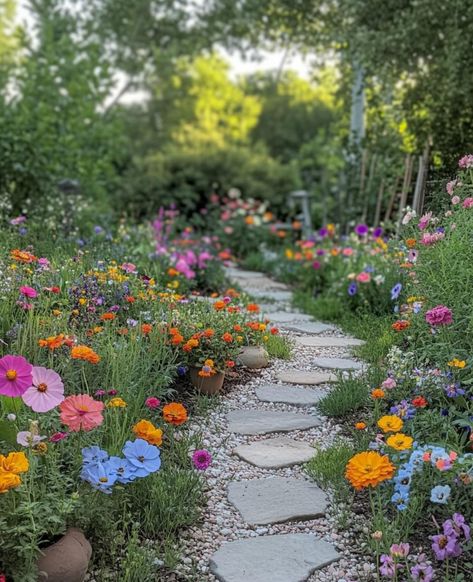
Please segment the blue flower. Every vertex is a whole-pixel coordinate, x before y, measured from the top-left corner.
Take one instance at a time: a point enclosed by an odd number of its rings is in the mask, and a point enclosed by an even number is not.
[[[397,415],[404,420],[408,420],[412,418],[416,413],[416,408],[412,405],[406,400],[402,400],[399,404],[392,407],[390,409],[391,414]]]
[[[96,489],[104,493],[110,494],[112,491],[112,487],[117,479],[117,475],[109,461],[106,461],[102,463],[85,464],[82,469],[81,476],[82,479],[88,482]]]
[[[394,480],[396,484],[400,487],[406,487],[406,488],[410,485],[412,477],[412,472],[409,467],[409,469],[405,468],[401,468],[396,475]]]
[[[103,462],[107,460],[109,456],[107,452],[99,447],[94,445],[94,446],[87,447],[82,449],[83,463],[85,465],[95,465],[99,463]]]
[[[391,290],[391,298],[393,301],[398,299],[399,296],[402,290],[402,285],[401,283],[397,283]]]
[[[432,488],[431,493],[430,500],[434,503],[443,504],[447,503],[451,493],[451,489],[449,485],[443,486],[439,485]]]
[[[131,441],[127,441],[123,449],[123,453],[128,461],[135,467],[136,475],[138,477],[145,477],[152,473],[156,472],[161,467],[160,452],[156,446],[148,444],[144,439],[137,439],[133,442]]]
[[[400,511],[407,509],[408,501],[409,503],[409,498],[408,491],[396,491],[393,495],[391,499],[391,502],[396,505],[397,509]]]
[[[115,456],[111,456],[109,461],[112,469],[117,475],[117,481],[120,483],[125,484],[129,483],[137,478],[135,466],[131,464],[128,459]]]
[[[179,376],[184,376],[187,372],[187,367],[185,366],[178,366],[177,368],[177,372]]]
[[[349,285],[348,289],[348,293],[350,296],[354,296],[357,292],[358,291],[358,287],[356,283],[354,282],[353,282]]]
[[[459,384],[451,384],[445,387],[444,388],[444,389],[448,397],[452,397],[455,398],[459,396],[461,396],[465,394],[465,390],[461,389]]]

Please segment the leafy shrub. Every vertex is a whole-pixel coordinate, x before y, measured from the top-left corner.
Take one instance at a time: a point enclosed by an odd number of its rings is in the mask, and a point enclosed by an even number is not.
[[[347,483],[344,476],[346,465],[355,452],[354,446],[348,442],[340,439],[326,449],[317,451],[313,459],[307,463],[306,468],[307,473],[323,488],[328,487],[338,490],[347,488]]]
[[[317,405],[322,414],[331,417],[337,417],[344,416],[362,407],[367,403],[368,397],[369,385],[364,377],[354,377],[351,375],[347,377],[340,376],[337,382],[328,395],[322,398]]]

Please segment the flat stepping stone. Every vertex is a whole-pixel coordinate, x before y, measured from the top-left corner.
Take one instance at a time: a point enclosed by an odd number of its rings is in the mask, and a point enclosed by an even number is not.
[[[255,290],[247,291],[256,298],[261,298],[269,297],[275,301],[287,302],[292,300],[293,295],[291,291],[276,291],[264,290],[258,289],[260,290]]]
[[[315,449],[305,442],[292,439],[285,437],[277,437],[255,442],[248,445],[241,445],[235,448],[233,453],[245,461],[255,466],[268,469],[288,467],[308,462],[315,455]]]
[[[275,323],[282,323],[295,322],[299,321],[301,322],[310,321],[311,317],[306,314],[295,312],[282,312],[281,311],[277,312],[271,313],[270,320]]]
[[[254,278],[258,278],[267,277],[264,273],[256,271],[252,271],[236,269],[229,268],[227,271],[227,275],[235,279],[241,278],[242,279]]]
[[[354,360],[350,359],[340,358],[329,358],[322,357],[316,358],[313,362],[315,366],[325,369],[334,369],[348,371],[353,370],[351,371],[361,370],[364,368],[363,364]]]
[[[352,347],[364,345],[365,341],[354,338],[326,336],[321,337],[307,336],[299,336],[295,338],[296,344],[308,347]]]
[[[259,400],[266,402],[273,402],[289,404],[300,406],[314,406],[324,395],[322,391],[288,385],[270,384],[256,388],[256,394]]]
[[[241,514],[245,522],[251,525],[262,525],[314,519],[324,515],[328,504],[327,498],[324,492],[311,481],[299,479],[279,477],[256,479],[250,481],[232,482],[228,485],[228,499]]]
[[[236,433],[250,435],[264,434],[278,432],[288,432],[294,430],[304,430],[319,426],[321,423],[319,419],[312,415],[308,415],[275,411],[255,410],[236,410],[227,414],[227,418],[229,422],[229,430]]]
[[[309,334],[318,334],[322,333],[326,331],[331,331],[335,329],[335,327],[330,325],[315,321],[309,322],[308,320],[307,322],[295,323],[284,323],[281,327],[286,330]]]
[[[213,555],[210,561],[210,571],[222,582],[305,582],[313,572],[341,558],[332,545],[309,534],[283,534],[250,538],[226,543]]]
[[[337,377],[333,374],[308,371],[288,370],[276,374],[276,378],[282,382],[300,385],[314,385],[325,384],[337,381]]]

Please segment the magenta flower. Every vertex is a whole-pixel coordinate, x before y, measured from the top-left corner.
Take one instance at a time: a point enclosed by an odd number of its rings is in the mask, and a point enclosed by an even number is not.
[[[147,407],[153,410],[158,408],[160,406],[161,402],[158,398],[154,397],[150,397],[146,399],[145,404]]]
[[[364,224],[358,224],[355,228],[355,232],[357,235],[362,236],[366,235],[368,232],[368,226]]]
[[[468,209],[473,207],[473,197],[467,197],[463,202],[462,206],[464,207],[462,208]]]
[[[321,268],[321,264],[319,260],[318,262],[317,260],[312,263],[313,270],[317,270]]]
[[[463,169],[467,169],[473,167],[473,155],[469,154],[464,156],[458,161],[458,166]]]
[[[23,356],[7,355],[0,359],[0,395],[15,397],[21,396],[32,384],[32,366]]]
[[[33,288],[28,286],[24,286],[20,287],[20,293],[26,297],[31,298],[36,298],[38,295],[37,291]]]
[[[59,442],[64,439],[67,438],[69,433],[63,432],[57,432],[52,435],[51,436],[49,440],[54,443]]]
[[[439,305],[426,312],[425,316],[426,322],[432,326],[448,325],[453,322],[452,312],[447,306]]]
[[[43,413],[53,409],[64,400],[64,386],[60,376],[53,370],[42,367],[33,367],[32,374],[32,386],[27,389],[22,396],[23,401],[35,412]]]
[[[196,469],[202,471],[206,470],[210,465],[212,461],[212,458],[210,454],[207,450],[196,450],[192,456],[192,461]]]
[[[418,225],[419,230],[425,230],[429,224],[432,218],[432,212],[429,212],[425,214],[420,218]]]

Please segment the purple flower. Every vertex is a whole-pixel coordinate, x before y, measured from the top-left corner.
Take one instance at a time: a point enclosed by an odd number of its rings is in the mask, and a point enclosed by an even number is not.
[[[384,577],[394,578],[396,571],[396,565],[393,559],[390,555],[384,554],[380,558],[381,565],[380,570],[381,575],[386,576]]]
[[[366,235],[368,232],[368,226],[364,224],[358,224],[355,228],[355,232],[357,235],[362,236]]]
[[[424,562],[412,567],[410,571],[412,577],[414,581],[431,582],[434,577],[434,571],[431,565]]]
[[[322,227],[318,232],[319,236],[323,238],[328,235],[328,231],[326,227]]]
[[[470,539],[470,533],[471,531],[469,525],[467,524],[463,515],[459,513],[454,513],[453,518],[445,521],[443,525],[444,534],[449,537],[455,536],[460,537],[463,535],[467,541]]]
[[[444,560],[451,557],[458,557],[462,552],[461,548],[456,537],[452,536],[450,537],[443,534],[439,534],[431,537],[432,542],[432,549],[434,552],[437,560]]]
[[[465,390],[461,389],[459,384],[451,384],[444,387],[445,392],[448,397],[457,398],[455,397],[461,396],[465,394]]]
[[[382,236],[383,232],[383,228],[381,227],[376,227],[373,232],[373,236],[374,238],[378,238]]]
[[[401,419],[406,420],[413,418],[416,412],[416,408],[412,405],[406,400],[402,400],[400,403],[390,408],[390,413],[399,416]]]
[[[203,449],[201,450],[197,450],[193,453],[192,457],[192,461],[196,469],[202,471],[206,470],[210,466],[212,459],[211,454],[207,450]]]
[[[356,295],[358,288],[357,284],[354,282],[353,282],[349,285],[348,289],[348,293],[351,297],[352,296]]]
[[[390,553],[392,557],[403,558],[407,557],[409,553],[410,549],[410,544],[408,543],[401,543],[399,544],[392,544],[390,548]]]
[[[453,319],[452,312],[447,306],[439,305],[426,312],[425,318],[427,323],[433,326],[448,325],[452,323]]]
[[[399,296],[402,290],[402,285],[401,283],[397,283],[391,290],[391,298],[393,301],[398,299]]]

